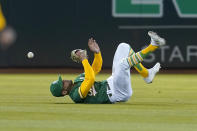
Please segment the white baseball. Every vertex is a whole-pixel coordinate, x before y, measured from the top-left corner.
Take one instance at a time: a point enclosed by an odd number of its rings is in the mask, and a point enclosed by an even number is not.
[[[34,53],[32,52],[28,52],[27,57],[31,59],[32,58],[34,57]]]

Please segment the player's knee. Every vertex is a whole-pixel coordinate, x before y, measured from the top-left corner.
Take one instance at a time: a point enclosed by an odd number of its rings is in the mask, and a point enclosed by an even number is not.
[[[118,48],[130,48],[130,45],[126,43],[122,42],[124,43],[120,43],[118,46]]]
[[[126,102],[127,101],[128,101],[132,95],[132,91],[131,91],[126,94],[128,95],[125,95]]]
[[[132,91],[128,93],[128,94],[129,99],[132,95]]]

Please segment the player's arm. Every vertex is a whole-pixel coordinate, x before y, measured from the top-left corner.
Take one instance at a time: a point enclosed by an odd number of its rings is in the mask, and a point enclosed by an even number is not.
[[[0,6],[0,33],[6,26],[6,21],[2,11],[1,4]]]
[[[84,54],[80,52],[75,54],[79,55],[82,61],[82,62],[84,69],[85,74],[85,78],[80,87],[79,88],[78,92],[79,92],[81,98],[85,98],[87,95],[90,89],[94,83],[95,79],[95,75],[93,70],[87,59],[87,55]]]
[[[94,83],[95,79],[95,77],[94,72],[87,59],[84,59],[82,62],[84,68],[85,74],[85,78],[81,85],[79,89],[79,93],[81,98],[85,98],[87,95],[90,89]]]
[[[94,71],[95,75],[97,74],[101,71],[102,65],[102,61],[103,63],[102,58],[100,51],[99,53],[94,53],[94,60],[92,66],[92,67]]]
[[[94,71],[95,75],[99,73],[101,71],[102,65],[103,62],[102,57],[99,46],[98,45],[96,41],[92,38],[90,38],[88,42],[88,45],[91,51],[94,52],[94,60],[92,66],[92,67]]]

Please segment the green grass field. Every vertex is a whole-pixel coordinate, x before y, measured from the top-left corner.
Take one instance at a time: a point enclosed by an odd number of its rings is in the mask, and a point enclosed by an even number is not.
[[[108,105],[102,104],[74,104],[68,97],[64,98],[56,98],[52,96],[49,91],[49,86],[51,82],[58,78],[56,74],[0,74],[0,131],[45,131],[43,130],[52,131],[60,130],[69,131],[197,131],[197,75],[188,75],[158,74],[153,84],[145,84],[140,76],[136,74],[132,75],[133,95],[129,101],[125,103],[109,104]],[[102,74],[97,76],[97,80],[105,80],[110,74]],[[74,74],[72,75],[62,75],[64,79],[74,79],[78,74]]]

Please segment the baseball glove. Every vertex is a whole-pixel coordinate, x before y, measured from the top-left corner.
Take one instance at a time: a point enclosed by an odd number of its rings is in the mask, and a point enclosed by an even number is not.
[[[72,51],[71,52],[71,59],[75,62],[80,63],[81,62],[81,58],[80,55],[75,54],[78,52],[81,53],[79,54],[83,53],[83,55],[87,56],[87,51],[85,50],[80,49],[76,49]]]

